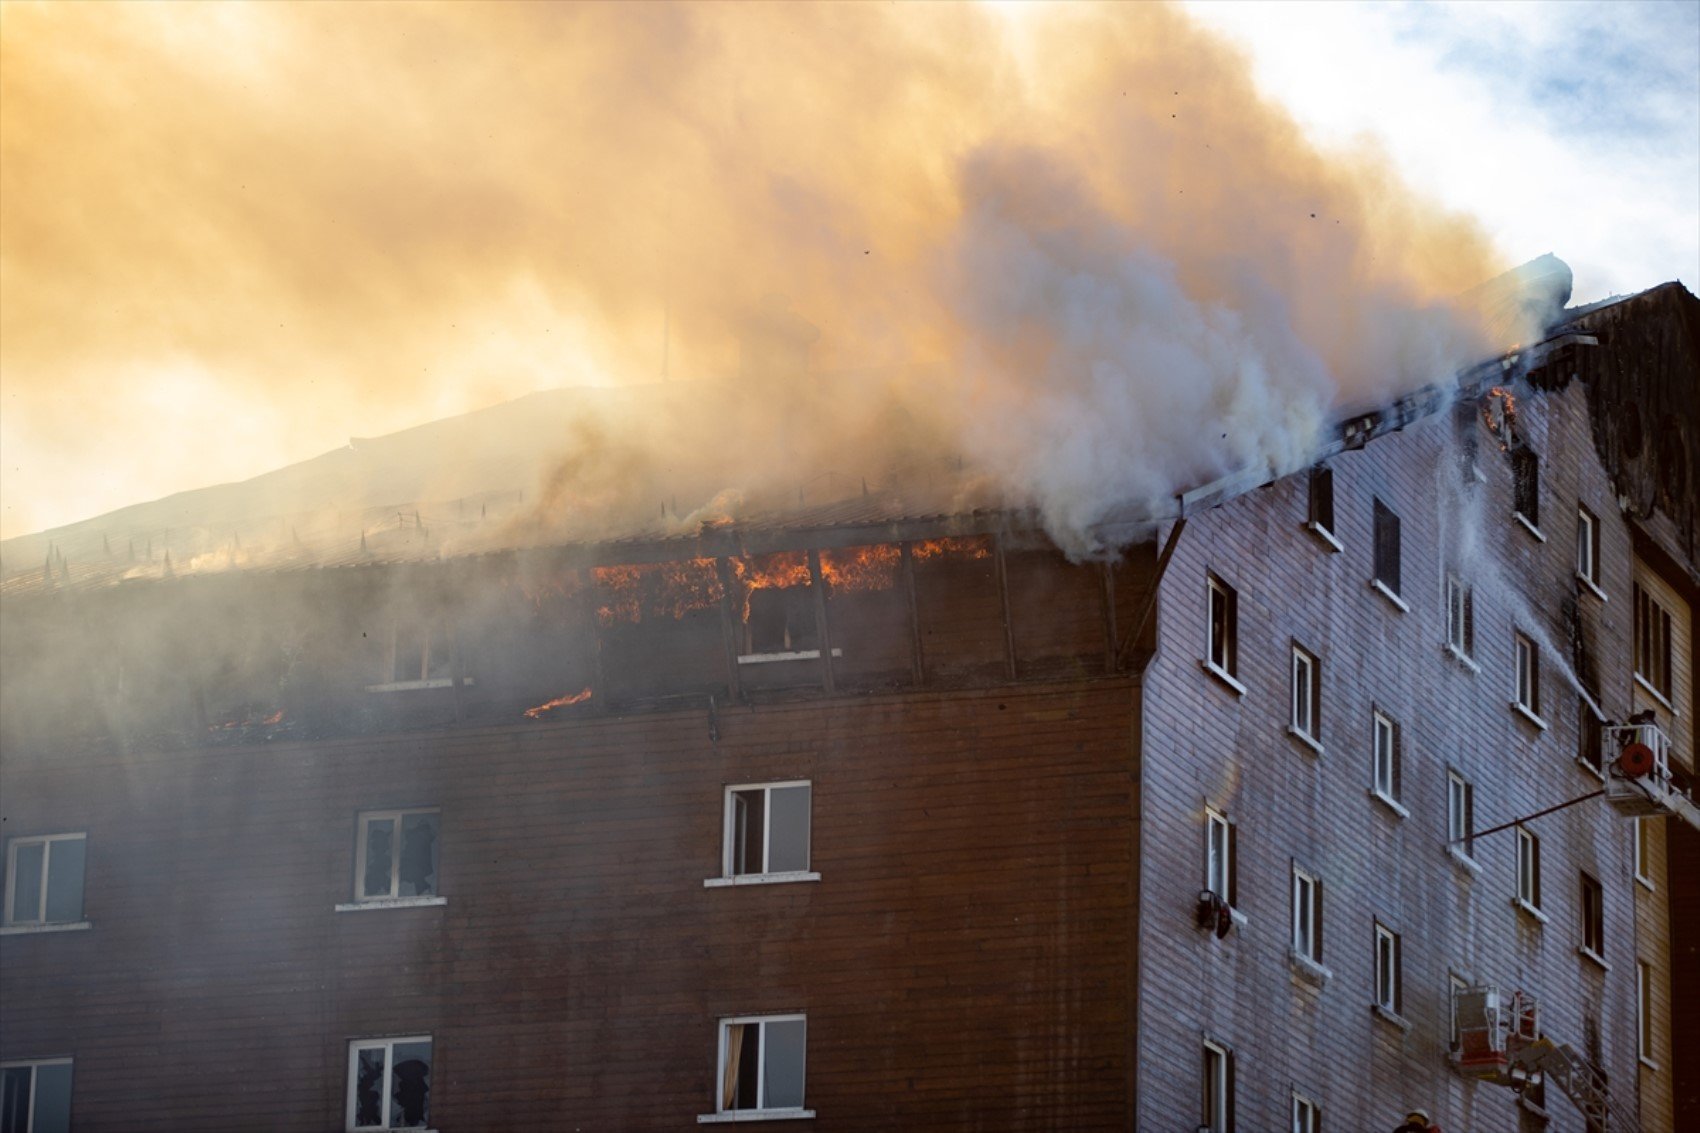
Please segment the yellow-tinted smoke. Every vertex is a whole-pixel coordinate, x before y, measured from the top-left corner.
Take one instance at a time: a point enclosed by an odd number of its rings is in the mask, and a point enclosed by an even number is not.
[[[0,16],[0,372],[4,373],[5,531],[11,534],[312,454],[350,433],[372,434],[542,387],[733,375],[741,340],[786,309],[819,328],[813,368],[886,367],[882,398],[844,416],[851,438],[798,440],[786,423],[835,420],[785,371],[688,431],[630,419],[587,429],[620,466],[740,450],[720,489],[760,489],[763,475],[894,434],[957,450],[1008,495],[1038,503],[1059,539],[1086,551],[1086,529],[1111,501],[1158,499],[1178,485],[1250,463],[1298,463],[1330,408],[1438,378],[1485,346],[1447,302],[1497,269],[1470,222],[1425,208],[1372,159],[1325,158],[1252,89],[1244,59],[1168,6],[375,4],[369,5],[6,5]],[[546,498],[571,499],[574,476],[611,477],[566,438]]]

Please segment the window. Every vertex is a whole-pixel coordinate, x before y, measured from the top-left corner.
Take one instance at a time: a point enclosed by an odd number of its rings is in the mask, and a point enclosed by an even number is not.
[[[1576,572],[1578,576],[1595,588],[1599,587],[1600,530],[1598,520],[1586,506],[1578,505],[1577,545],[1576,550]]]
[[[1585,697],[1577,696],[1577,712],[1578,760],[1597,775],[1603,775],[1604,723]]]
[[[1292,1120],[1291,1125],[1292,1133],[1321,1133],[1321,1110],[1319,1105],[1310,1099],[1295,1092],[1292,1096]]]
[[[1237,592],[1212,574],[1208,579],[1208,626],[1207,657],[1209,665],[1223,674],[1234,676],[1237,671]]]
[[[1466,991],[1469,985],[1465,979],[1453,973],[1448,973],[1449,1048],[1455,1052],[1461,1045],[1459,1026],[1458,1009],[1459,996]]]
[[[1533,450],[1525,446],[1515,449],[1511,454],[1514,485],[1514,512],[1525,520],[1530,527],[1539,529],[1539,459]]]
[[[1671,616],[1642,586],[1636,585],[1634,592],[1635,606],[1635,673],[1652,689],[1668,702],[1671,696]]]
[[[1515,670],[1516,676],[1515,705],[1538,720],[1540,713],[1540,688],[1539,657],[1536,644],[1524,634],[1515,634]]]
[[[1651,868],[1651,853],[1645,825],[1646,819],[1638,817],[1631,821],[1633,844],[1633,865],[1635,879],[1649,889],[1654,887]]]
[[[72,1059],[62,1058],[0,1064],[0,1133],[66,1133],[70,1128],[72,1077]]]
[[[819,876],[810,874],[810,834],[812,787],[809,780],[727,787],[726,793],[722,880],[745,878],[781,878],[796,881]]]
[[[1375,793],[1387,800],[1396,802],[1399,798],[1401,786],[1400,747],[1400,730],[1397,724],[1383,713],[1377,711],[1372,714],[1373,726],[1373,781]]]
[[[1308,511],[1308,526],[1314,531],[1328,536],[1332,539],[1334,531],[1334,501],[1332,469],[1319,465],[1312,468],[1309,474]]]
[[[1473,856],[1473,786],[1454,771],[1448,773],[1448,811],[1447,816],[1449,845],[1466,856]]]
[[[785,587],[763,587],[752,590],[749,594],[743,657],[759,657],[798,653],[818,656],[820,647],[820,626],[811,582],[805,582],[800,585]]]
[[[1380,583],[1393,595],[1397,596],[1401,591],[1400,579],[1401,567],[1400,520],[1378,497],[1374,502],[1374,580]]]
[[[1295,866],[1293,870],[1292,903],[1292,949],[1297,955],[1319,964],[1322,958],[1322,886],[1318,879]]]
[[[1459,656],[1465,658],[1473,657],[1473,591],[1458,576],[1448,574],[1446,582],[1447,644]]]
[[[392,628],[389,681],[400,684],[419,682],[449,682],[452,675],[452,648],[446,628],[439,622],[423,619],[397,619]]]
[[[1228,1047],[1206,1039],[1203,1045],[1201,1129],[1214,1133],[1233,1133],[1234,1081],[1234,1055]]]
[[[1237,898],[1236,855],[1236,828],[1221,814],[1211,809],[1206,809],[1206,874],[1205,887],[1230,907],[1234,906]]]
[[[717,1113],[736,1114],[789,1112],[805,1117],[804,1102],[806,1015],[731,1017],[720,1022]]]
[[[1604,944],[1603,889],[1599,881],[1584,872],[1580,876],[1581,888],[1582,948],[1594,956],[1604,958]]]
[[[8,843],[4,924],[9,927],[82,924],[83,920],[83,897],[86,836],[83,832],[52,835],[14,838]]]
[[[1638,960],[1636,965],[1637,1039],[1638,1058],[1650,1062],[1653,1055],[1653,1026],[1652,975],[1650,965]]]
[[[1313,740],[1318,738],[1320,710],[1320,693],[1319,662],[1313,654],[1295,644],[1292,648],[1291,686],[1292,690],[1291,725],[1298,734]]]
[[[1378,922],[1374,926],[1376,1005],[1387,1012],[1396,1015],[1401,1014],[1402,998],[1401,943],[1399,935]]]
[[[1521,826],[1517,830],[1517,900],[1531,909],[1540,909],[1540,850],[1538,837]]]
[[[432,1048],[431,1036],[421,1036],[355,1040],[350,1042],[346,1119],[347,1130],[406,1128],[421,1128],[428,1125]]]
[[[360,815],[356,859],[356,900],[362,902],[436,896],[439,854],[439,814],[435,809],[368,812]]]

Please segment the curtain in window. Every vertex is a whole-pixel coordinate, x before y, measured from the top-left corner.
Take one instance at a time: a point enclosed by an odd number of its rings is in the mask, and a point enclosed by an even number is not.
[[[721,1109],[725,1111],[733,1108],[739,1076],[745,1024],[728,1024],[725,1028],[725,1041],[726,1047]]]

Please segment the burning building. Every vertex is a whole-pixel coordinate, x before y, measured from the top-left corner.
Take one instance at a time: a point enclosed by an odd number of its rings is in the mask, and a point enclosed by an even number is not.
[[[816,479],[737,506],[663,494],[639,524],[563,535],[547,522],[559,502],[631,511],[630,477],[564,478],[538,491],[511,467],[516,429],[573,429],[578,395],[550,395],[350,448],[245,485],[194,493],[3,545],[5,926],[0,927],[0,1027],[5,1129],[654,1128],[793,1118],[823,1128],[1381,1129],[1420,1107],[1446,1128],[1669,1129],[1700,1118],[1700,1049],[1682,1021],[1700,1017],[1700,846],[1692,788],[1700,302],[1670,285],[1566,314],[1541,342],[1337,423],[1300,472],[1250,470],[1103,519],[1071,559],[1030,509],[1008,506],[948,460]],[[452,496],[411,495],[407,468],[449,449],[466,455]],[[360,471],[369,496],[293,513],[271,503]],[[679,384],[654,393],[686,406],[702,392]]]

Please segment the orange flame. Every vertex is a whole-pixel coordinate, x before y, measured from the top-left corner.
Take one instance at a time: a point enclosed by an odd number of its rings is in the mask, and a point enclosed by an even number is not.
[[[544,703],[525,710],[524,715],[529,718],[538,719],[557,708],[575,705],[583,702],[591,698],[592,692],[591,688],[585,686],[579,693],[559,696]]]
[[[991,554],[991,544],[989,538],[983,536],[944,538],[912,543],[911,555],[917,563],[936,557],[947,556],[978,560],[989,558]]]
[[[1501,450],[1508,450],[1515,440],[1516,420],[1516,400],[1510,389],[1503,387],[1492,387],[1483,400],[1482,413],[1484,423],[1489,432],[1499,440]]]
[[[822,573],[834,591],[887,590],[895,585],[901,561],[901,548],[892,544],[875,545],[825,551],[821,556]]]
[[[598,588],[606,597],[597,610],[601,625],[610,626],[618,622],[638,623],[646,616],[663,616],[678,620],[691,611],[712,607],[720,601],[724,593],[714,558],[701,558],[674,562],[596,568],[592,573]]]
[[[257,721],[250,718],[229,721],[208,726],[209,731],[231,730],[250,726],[271,727],[275,726],[282,722],[285,715],[284,710],[281,709]]]

